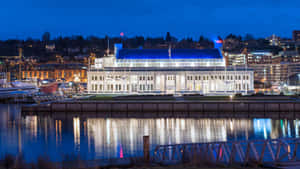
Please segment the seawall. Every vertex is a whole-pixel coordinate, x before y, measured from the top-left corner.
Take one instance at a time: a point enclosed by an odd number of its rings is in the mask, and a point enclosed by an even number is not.
[[[22,112],[26,114],[49,114],[66,115],[70,114],[82,116],[89,116],[91,115],[99,117],[113,117],[117,118],[121,117],[128,118],[134,117],[135,118],[157,118],[170,117],[193,118],[209,117],[216,118],[294,118],[300,118],[300,101],[269,101],[250,101],[240,100],[238,101],[74,101],[54,102],[48,105],[26,106],[22,107]]]

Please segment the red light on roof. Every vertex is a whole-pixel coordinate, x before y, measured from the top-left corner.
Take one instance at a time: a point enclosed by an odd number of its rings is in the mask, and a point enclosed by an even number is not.
[[[223,41],[221,40],[215,40],[216,43],[223,43]]]
[[[122,36],[123,38],[124,34],[123,31],[122,33],[121,31],[120,36]]]

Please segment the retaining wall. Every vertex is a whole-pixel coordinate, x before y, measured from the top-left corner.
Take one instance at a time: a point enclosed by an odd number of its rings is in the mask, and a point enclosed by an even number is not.
[[[66,114],[93,115],[99,117],[126,117],[147,118],[174,117],[189,117],[193,118],[206,117],[210,117],[219,118],[217,117],[228,118],[300,118],[300,102],[290,101],[270,101],[266,102],[260,101],[231,101],[227,102],[223,101],[208,102],[200,101],[159,101],[139,101],[135,102],[131,101],[96,101],[92,102],[84,101],[78,102],[53,102],[48,108],[44,106],[28,107],[23,107],[22,112],[38,113],[45,112],[59,114]]]

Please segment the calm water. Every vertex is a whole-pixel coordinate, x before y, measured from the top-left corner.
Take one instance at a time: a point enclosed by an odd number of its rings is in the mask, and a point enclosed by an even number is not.
[[[209,118],[197,119],[169,118],[151,119],[137,119],[133,118],[127,119],[105,118],[91,118],[69,117],[21,116],[20,109],[20,105],[0,105],[0,159],[6,154],[22,154],[27,161],[34,161],[40,156],[47,155],[54,161],[58,161],[62,159],[64,155],[79,155],[83,159],[97,159],[104,158],[137,156],[142,155],[142,138],[145,134],[150,136],[151,149],[153,150],[156,145],[201,142],[216,141],[239,140],[261,139],[285,137],[299,137],[300,121],[296,120],[249,119],[213,119]]]

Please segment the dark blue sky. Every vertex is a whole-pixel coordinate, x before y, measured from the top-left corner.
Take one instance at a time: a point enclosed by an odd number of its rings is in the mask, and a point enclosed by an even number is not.
[[[281,36],[290,37],[293,29],[300,29],[300,0],[1,0],[0,5],[0,39],[19,38],[26,39],[27,37],[40,38],[44,31],[49,31],[53,37],[57,36],[82,35],[87,36],[91,35],[102,36],[118,36],[120,32],[124,32],[128,36],[142,35],[147,36],[164,36],[168,30],[171,34],[180,38],[187,37],[197,38],[201,35],[209,37],[213,37],[218,35],[225,36],[230,33],[239,34],[251,33],[256,37],[263,37],[268,36],[274,33]]]

